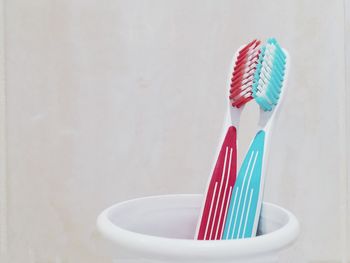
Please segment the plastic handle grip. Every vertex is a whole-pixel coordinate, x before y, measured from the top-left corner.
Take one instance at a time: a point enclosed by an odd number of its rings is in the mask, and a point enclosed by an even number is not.
[[[216,162],[209,184],[202,214],[201,216],[199,229],[197,239],[202,240],[212,240],[221,239],[226,215],[230,198],[236,178],[237,160],[236,135],[236,127],[230,126],[227,131]]]
[[[236,182],[232,193],[224,230],[223,239],[235,239],[251,237],[256,235],[256,231],[261,203],[260,192],[263,190],[261,184],[262,168],[264,151],[265,133],[264,131],[259,131],[256,135],[247,153],[237,176]]]

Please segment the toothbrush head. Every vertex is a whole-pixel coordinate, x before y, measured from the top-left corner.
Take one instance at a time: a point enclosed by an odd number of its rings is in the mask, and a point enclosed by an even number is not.
[[[256,71],[256,67],[258,62],[260,50],[260,45],[261,41],[257,40],[254,40],[248,44],[241,49],[238,53],[235,63],[232,75],[231,81],[231,85],[229,98],[233,107],[241,108],[240,107],[248,102],[253,98],[252,93],[252,89],[254,77]]]
[[[266,44],[261,47],[260,51],[259,58],[254,77],[253,89],[252,90],[254,99],[259,105],[262,110],[267,111],[271,111],[277,104],[279,100],[285,76],[286,66],[286,62],[287,58],[285,53],[282,49],[278,43],[274,38],[268,39]]]

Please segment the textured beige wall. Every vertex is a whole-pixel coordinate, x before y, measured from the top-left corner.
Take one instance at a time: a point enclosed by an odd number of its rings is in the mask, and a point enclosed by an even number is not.
[[[344,59],[344,10],[342,1],[271,1],[114,1],[81,0],[71,1],[38,0],[34,1],[13,0],[6,3],[6,60],[8,127],[8,232],[9,262],[101,262],[111,262],[99,248],[99,238],[95,228],[96,217],[101,210],[116,202],[138,196],[167,193],[200,193],[204,190],[225,111],[226,78],[231,56],[237,47],[255,37],[276,36],[290,52],[292,60],[289,91],[273,137],[266,195],[267,200],[280,204],[293,211],[301,221],[302,232],[298,243],[283,255],[284,262],[307,262],[323,260],[340,260],[345,252],[344,233],[345,228],[344,209],[340,204],[346,204],[346,163],[344,141],[345,100]],[[245,131],[252,127],[255,114],[253,110],[244,115],[252,122],[245,125]],[[247,143],[249,135],[242,135],[243,145]]]

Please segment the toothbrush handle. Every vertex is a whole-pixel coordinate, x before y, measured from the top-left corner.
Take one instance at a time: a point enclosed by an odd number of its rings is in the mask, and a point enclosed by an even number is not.
[[[237,156],[236,137],[237,135],[235,127],[229,125],[222,145],[207,189],[204,206],[202,212],[199,224],[199,228],[197,238],[199,240],[210,240],[221,239],[230,198],[236,178]]]
[[[252,237],[256,235],[262,200],[264,175],[263,170],[263,161],[265,150],[264,146],[265,142],[265,132],[261,129],[256,135],[252,142],[243,162],[238,174],[231,198],[223,235],[223,239],[235,239]]]

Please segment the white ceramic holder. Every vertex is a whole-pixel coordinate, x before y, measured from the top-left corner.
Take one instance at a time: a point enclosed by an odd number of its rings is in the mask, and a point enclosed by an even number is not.
[[[129,260],[124,262],[178,262],[187,263],[198,262],[207,263],[211,262],[220,263],[239,263],[278,262],[278,253],[296,241],[299,231],[299,224],[295,216],[284,208],[268,203],[263,203],[257,237],[243,239],[211,241],[202,241],[193,239],[203,197],[202,195],[189,195],[181,194],[177,195],[154,196],[135,199],[116,204],[103,211],[99,216],[97,222],[98,229],[117,251],[123,250],[128,251]],[[121,257],[116,254],[115,258]]]

